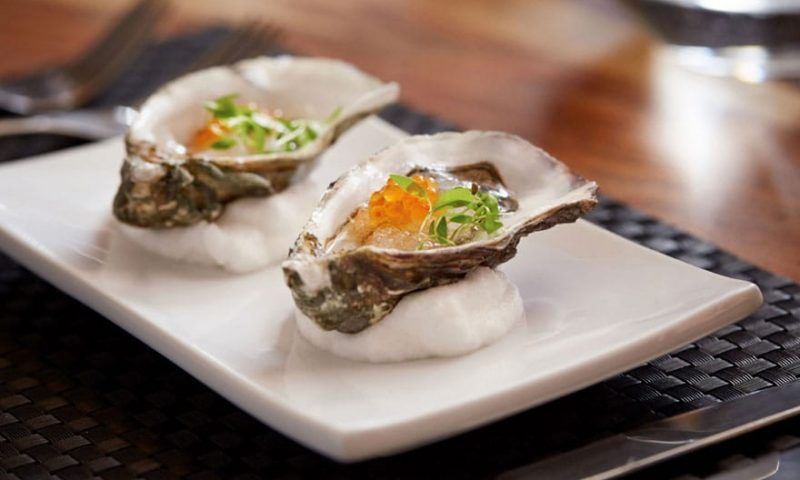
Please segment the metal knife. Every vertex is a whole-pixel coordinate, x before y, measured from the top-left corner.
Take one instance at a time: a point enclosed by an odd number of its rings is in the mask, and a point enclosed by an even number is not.
[[[497,480],[511,480],[532,478],[553,480],[584,479],[601,480],[627,474],[659,462],[708,446],[789,418],[800,413],[800,382],[795,382],[722,403],[654,422],[647,425],[532,464],[509,471],[500,475]]]

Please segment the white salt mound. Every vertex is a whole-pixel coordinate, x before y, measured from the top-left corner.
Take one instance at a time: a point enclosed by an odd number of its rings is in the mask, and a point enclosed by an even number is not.
[[[299,232],[318,202],[318,191],[308,180],[294,185],[279,194],[263,198],[247,198],[234,201],[227,205],[222,215],[215,222],[202,222],[191,226],[166,229],[152,229],[135,227],[117,222],[120,231],[129,239],[149,252],[171,259],[189,263],[218,267],[235,272],[245,272],[258,269],[285,259]]]
[[[334,331],[325,331],[296,308],[295,316],[300,334],[315,346],[339,356],[355,360],[380,363],[435,357],[463,355],[495,342],[507,333],[515,323],[523,317],[524,307],[518,289],[503,273],[487,268],[479,268],[459,282],[410,294],[401,300],[392,312],[375,325],[357,334],[346,334]]]

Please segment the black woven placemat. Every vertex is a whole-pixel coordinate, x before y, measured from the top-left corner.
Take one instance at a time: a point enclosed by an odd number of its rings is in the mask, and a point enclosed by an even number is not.
[[[0,477],[15,478],[137,478],[431,478],[485,478],[540,457],[653,420],[796,380],[800,372],[800,285],[762,270],[626,206],[604,198],[588,220],[653,249],[711,271],[755,282],[763,291],[766,304],[752,316],[684,348],[587,389],[457,437],[393,457],[343,466],[312,452],[250,417],[121,329],[0,254]],[[136,98],[170,77],[168,64],[177,70],[225,32],[219,28],[153,46],[114,89],[97,102],[110,104]],[[52,137],[31,137],[0,140],[0,159],[8,160],[72,145],[76,141]],[[449,129],[451,125],[400,107],[391,107],[382,117],[414,134]]]

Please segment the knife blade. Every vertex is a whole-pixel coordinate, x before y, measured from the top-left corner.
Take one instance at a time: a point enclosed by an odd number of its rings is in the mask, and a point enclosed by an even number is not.
[[[656,463],[708,446],[789,418],[800,413],[800,382],[793,382],[722,403],[689,412],[655,422],[537,462],[511,470],[500,475],[497,480],[511,480],[533,478],[546,478],[552,480],[583,479],[602,480],[633,472]]]

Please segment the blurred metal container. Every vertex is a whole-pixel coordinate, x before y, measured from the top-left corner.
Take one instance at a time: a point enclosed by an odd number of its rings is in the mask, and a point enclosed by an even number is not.
[[[772,78],[800,78],[800,0],[622,0],[635,11],[658,37],[663,39],[677,62],[689,68],[706,74],[732,76],[748,82],[757,82]]]

